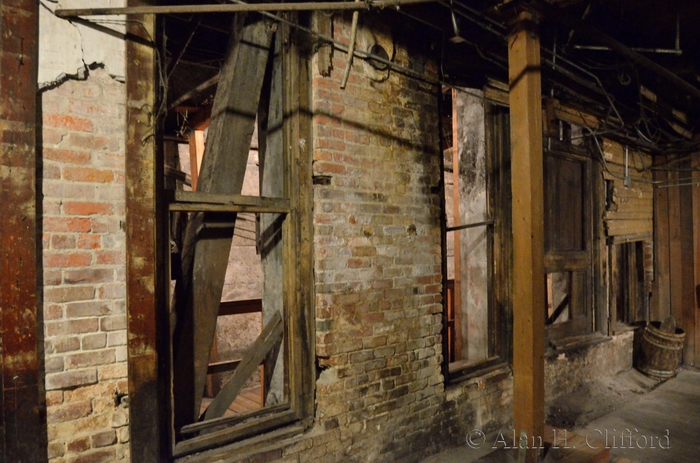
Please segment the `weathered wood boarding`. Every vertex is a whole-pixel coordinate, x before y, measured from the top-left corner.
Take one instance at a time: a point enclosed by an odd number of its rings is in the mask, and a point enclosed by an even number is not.
[[[177,319],[173,342],[174,394],[176,428],[194,422],[198,416],[213,339],[235,222],[235,215],[199,214],[192,215],[188,225],[183,246],[182,279],[178,281],[176,297],[176,311]],[[272,25],[262,20],[251,21],[244,15],[237,15],[228,54],[224,63],[213,107],[209,132],[197,188],[201,192],[219,194],[240,194],[250,147],[273,30]],[[212,227],[206,224],[217,224]]]

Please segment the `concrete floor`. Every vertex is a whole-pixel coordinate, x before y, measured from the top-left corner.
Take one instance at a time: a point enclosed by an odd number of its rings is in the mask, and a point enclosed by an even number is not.
[[[572,431],[580,436],[589,437],[591,442],[598,440],[604,445],[607,434],[607,445],[611,448],[609,461],[615,463],[700,463],[700,371],[681,370],[677,377],[650,389],[648,379],[643,379],[639,373],[631,370],[620,379],[622,383],[635,382],[642,386],[631,391],[635,396],[618,403],[615,407],[604,408],[611,402],[602,398],[598,401],[607,413],[584,424],[576,419],[576,426]],[[512,431],[503,430],[501,436],[498,432],[483,436],[473,436],[473,443],[486,442],[477,449],[464,445],[424,459],[421,463],[464,463],[477,462],[481,463],[517,461],[517,453],[500,449],[493,450],[493,446],[502,447],[503,438],[508,442],[512,440]],[[564,461],[558,457],[562,452],[551,451],[543,461],[548,462]],[[608,396],[625,396],[611,386]],[[583,412],[593,417],[594,413],[584,407]]]

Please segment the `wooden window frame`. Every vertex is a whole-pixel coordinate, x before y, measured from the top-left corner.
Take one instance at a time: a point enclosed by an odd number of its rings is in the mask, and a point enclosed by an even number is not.
[[[157,44],[157,18],[153,15],[136,15],[127,26],[127,147],[126,151],[127,257],[127,313],[131,449],[132,458],[141,461],[170,461],[194,452],[220,447],[235,442],[237,451],[300,432],[312,425],[314,408],[314,327],[312,234],[311,133],[311,100],[310,59],[297,31],[289,30],[290,38],[282,57],[284,72],[283,100],[285,119],[283,124],[285,155],[287,161],[286,178],[295,180],[287,183],[288,210],[283,226],[286,277],[284,296],[286,313],[284,318],[285,334],[286,379],[289,403],[271,411],[271,415],[248,425],[221,430],[179,443],[175,440],[171,391],[172,371],[168,305],[170,290],[168,274],[169,254],[167,235],[168,209],[183,202],[170,202],[165,194],[162,134],[152,111],[159,106]],[[270,212],[263,200],[239,196],[213,206],[228,211],[242,210]],[[129,0],[128,6],[150,4],[144,1]],[[306,144],[285,141],[306,139]]]
[[[454,383],[478,376],[502,367],[510,362],[512,340],[510,335],[512,320],[511,280],[512,272],[511,199],[510,181],[509,121],[507,106],[484,101],[487,208],[491,220],[480,226],[487,227],[488,295],[488,357],[483,361],[462,365],[450,361],[449,337],[451,330],[447,304],[454,300],[454,293],[447,278],[446,247],[446,236],[448,232],[443,214],[443,348],[443,374],[448,383]],[[442,171],[443,177],[445,171],[443,166]]]

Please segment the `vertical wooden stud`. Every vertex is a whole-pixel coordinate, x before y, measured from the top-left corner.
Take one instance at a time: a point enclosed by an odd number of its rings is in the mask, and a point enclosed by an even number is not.
[[[37,292],[38,270],[41,261],[36,247],[41,245],[40,236],[37,244],[37,197],[36,185],[37,173],[37,108],[38,2],[23,0],[10,2],[0,2],[0,16],[2,23],[0,38],[0,155],[0,214],[3,222],[0,228],[0,318],[2,338],[0,400],[0,461],[15,462],[35,462],[46,461],[45,405],[39,371],[43,364],[39,357],[38,338],[41,314],[39,309]]]
[[[156,48],[156,17],[152,15],[133,16],[127,24],[127,32],[132,38],[126,41],[127,77],[126,192],[126,271],[130,431],[131,457],[134,461],[158,462],[167,460],[167,429],[162,398],[168,393],[159,355],[163,350],[163,331],[168,331],[162,322],[168,318],[165,311],[163,284],[164,279],[163,224],[160,195],[163,190],[164,163],[156,141],[159,137],[158,118],[156,112],[158,98]],[[151,4],[140,0],[129,0],[128,7]]]
[[[512,184],[513,197],[512,218],[513,234],[513,347],[514,397],[514,426],[518,437],[524,431],[530,440],[543,435],[544,419],[544,356],[545,328],[543,190],[543,155],[540,45],[536,20],[529,12],[520,12],[508,42],[511,130]],[[534,448],[528,448],[526,462],[536,462],[538,449]]]

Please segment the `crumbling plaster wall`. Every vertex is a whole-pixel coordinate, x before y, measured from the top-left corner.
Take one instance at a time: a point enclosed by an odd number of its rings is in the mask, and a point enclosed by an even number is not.
[[[125,75],[125,47],[123,38],[125,17],[103,16],[89,18],[101,27],[114,31],[114,34],[78,23],[56,17],[53,12],[58,8],[88,8],[125,6],[125,0],[41,0],[41,6],[39,10],[39,63],[38,80],[40,88],[60,81],[67,77],[84,77],[87,69],[94,66],[104,67],[109,75],[122,80]]]

